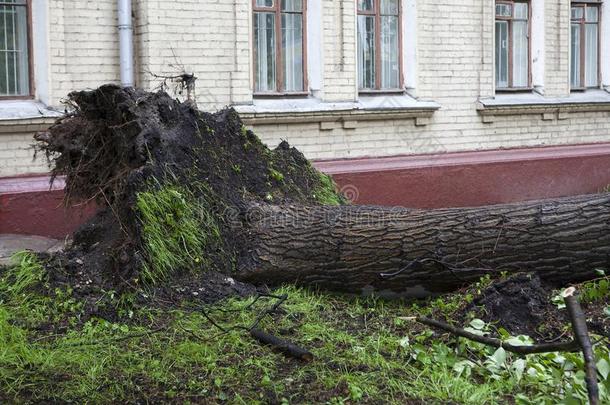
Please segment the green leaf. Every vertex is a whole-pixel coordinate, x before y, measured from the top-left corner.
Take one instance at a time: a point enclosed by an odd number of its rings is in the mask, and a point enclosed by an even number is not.
[[[507,357],[506,352],[504,348],[500,347],[501,348],[498,348],[494,354],[490,356],[490,360],[492,360],[496,365],[501,366],[505,363]]]
[[[610,317],[610,306],[609,306],[604,309],[604,313],[605,315]]]
[[[410,341],[408,336],[405,336],[405,337],[401,339],[399,343],[401,347],[406,349],[406,348],[410,346]]]
[[[606,359],[602,359],[597,362],[597,367],[598,371],[605,381],[606,379],[607,381],[609,374],[610,376],[610,364]]]
[[[518,382],[521,380],[524,372],[527,361],[524,359],[517,359],[513,364],[513,369],[515,373],[516,378]]]
[[[605,276],[605,270],[603,269],[595,269],[595,271],[598,275],[603,276]]]
[[[486,324],[483,320],[479,319],[474,319],[470,322],[470,326],[475,329],[480,330],[482,330],[486,325]]]

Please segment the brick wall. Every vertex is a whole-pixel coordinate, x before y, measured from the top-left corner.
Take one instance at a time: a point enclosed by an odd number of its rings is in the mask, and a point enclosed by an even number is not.
[[[416,4],[416,59],[417,69],[413,92],[422,100],[433,100],[441,105],[424,126],[413,119],[359,121],[355,128],[347,129],[340,125],[299,122],[296,118],[292,123],[252,125],[260,137],[272,146],[284,139],[301,148],[309,158],[333,158],[461,151],[512,147],[592,143],[610,140],[609,112],[575,112],[563,114],[528,114],[500,116],[486,122],[477,111],[478,98],[494,96],[493,44],[494,20],[493,2],[484,0],[402,0],[404,6]],[[214,110],[228,105],[252,103],[251,0],[182,0],[170,2],[157,0],[134,0],[134,13],[137,83],[144,88],[155,89],[162,81],[149,73],[172,76],[184,70],[197,76],[196,98],[201,109]],[[50,0],[48,4],[49,79],[52,104],[56,106],[69,91],[95,87],[106,82],[118,82],[119,75],[115,1]],[[322,60],[320,64],[321,90],[318,94],[322,102],[352,101],[357,100],[355,0],[308,0],[321,1],[319,25]],[[544,93],[549,97],[567,97],[569,93],[569,0],[544,1]],[[32,132],[21,129],[12,133],[0,134],[3,154],[0,158],[0,176],[44,170],[44,166],[23,157]],[[11,149],[20,156],[8,156]]]
[[[49,63],[50,71],[51,104],[59,108],[61,100],[71,91],[79,89],[94,88],[104,83],[119,81],[119,64],[116,4],[116,0],[99,0],[95,1],[79,0],[50,0],[48,9],[49,17],[50,59]]]
[[[417,87],[415,91],[420,98],[437,101],[442,107],[432,117],[427,126],[416,126],[412,119],[387,121],[359,122],[356,129],[343,129],[339,124],[332,130],[320,131],[319,124],[267,125],[252,125],[257,134],[271,146],[285,139],[303,150],[308,157],[316,159],[429,153],[602,142],[610,140],[610,112],[576,112],[561,116],[554,114],[545,118],[542,114],[527,114],[496,117],[492,123],[484,123],[476,108],[478,98],[494,96],[493,56],[494,5],[492,1],[474,0],[424,0],[417,2]],[[569,95],[569,0],[545,1],[545,49],[544,94],[549,97],[565,97]],[[356,38],[345,34],[343,42],[351,54]],[[340,25],[335,20],[324,25],[325,30],[336,30]],[[332,80],[332,73],[325,76],[325,88]],[[344,30],[351,30],[353,26],[345,25]],[[354,56],[347,61],[353,65]],[[339,41],[330,41],[338,47]]]

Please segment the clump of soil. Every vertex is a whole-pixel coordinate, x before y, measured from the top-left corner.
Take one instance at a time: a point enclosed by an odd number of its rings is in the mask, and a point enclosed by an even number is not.
[[[70,285],[76,295],[93,296],[109,290],[121,292],[144,289],[166,299],[177,300],[185,295],[211,301],[232,294],[249,294],[254,288],[228,278],[247,247],[247,235],[242,224],[254,204],[291,203],[320,204],[319,196],[332,196],[337,203],[343,201],[323,175],[316,171],[299,151],[284,142],[272,151],[243,125],[237,113],[230,108],[212,115],[198,110],[190,103],[181,103],[163,92],[154,93],[108,85],[95,90],[70,93],[69,100],[73,112],[61,119],[45,133],[37,135],[38,147],[50,160],[53,177],[66,176],[66,197],[70,202],[95,200],[104,208],[73,235],[74,242],[64,253],[54,256],[49,262],[52,283]]]
[[[476,295],[459,313],[459,318],[466,320],[473,316],[492,324],[497,328],[503,328],[513,335],[527,335],[540,342],[557,340],[563,335],[562,339],[567,340],[572,336],[569,327],[570,322],[566,309],[559,309],[552,297],[557,294],[556,290],[542,282],[539,276],[534,273],[520,273],[503,280],[496,281]],[[583,309],[588,319],[594,321],[588,323],[592,332],[608,336],[610,329],[610,322],[609,318],[601,319],[604,303],[582,303]]]

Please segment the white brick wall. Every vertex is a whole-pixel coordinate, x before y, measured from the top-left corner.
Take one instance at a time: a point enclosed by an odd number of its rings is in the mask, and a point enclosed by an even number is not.
[[[606,112],[569,113],[564,119],[543,120],[541,114],[496,117],[492,123],[484,123],[476,108],[478,98],[494,96],[493,46],[494,16],[493,2],[488,0],[402,0],[404,6],[416,4],[416,38],[405,37],[404,41],[415,41],[416,77],[409,82],[420,99],[437,101],[441,106],[425,126],[416,126],[413,119],[359,122],[355,129],[344,129],[338,124],[335,129],[321,131],[318,123],[267,124],[255,126],[256,132],[272,146],[284,139],[301,148],[311,158],[332,158],[442,152],[610,141],[610,114]],[[200,108],[211,110],[234,104],[252,104],[251,0],[134,0],[137,83],[144,88],[153,89],[160,83],[147,72],[173,76],[182,68],[198,77],[196,95]],[[107,82],[118,82],[119,74],[115,0],[48,0],[49,87],[50,99],[55,106],[69,91],[94,87]],[[357,100],[355,0],[308,0],[322,2],[318,27],[321,49],[321,61],[308,64],[319,66],[321,90],[316,93],[323,102],[352,101]],[[531,0],[544,3],[544,70],[541,76],[545,94],[550,97],[567,97],[569,93],[569,0]],[[11,134],[0,134],[0,176],[45,170],[44,166],[23,157],[32,134],[21,130]]]

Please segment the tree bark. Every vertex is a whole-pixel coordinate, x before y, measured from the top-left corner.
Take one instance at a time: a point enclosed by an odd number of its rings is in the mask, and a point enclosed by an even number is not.
[[[248,212],[247,223],[249,245],[240,262],[237,277],[243,280],[269,284],[294,283],[341,291],[414,296],[421,296],[450,291],[477,280],[482,276],[529,271],[538,272],[542,278],[559,284],[583,280],[595,276],[597,268],[607,268],[610,257],[610,193],[486,207],[425,210],[363,206],[286,206],[257,205]]]

